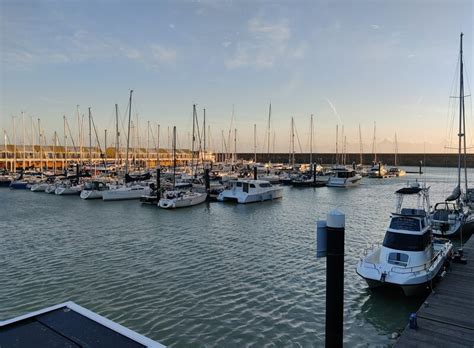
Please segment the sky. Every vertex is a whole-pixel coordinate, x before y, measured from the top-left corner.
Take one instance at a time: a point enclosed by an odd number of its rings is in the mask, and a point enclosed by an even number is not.
[[[206,108],[206,121],[211,130],[211,145],[215,151],[222,151],[222,134],[230,148],[229,130],[237,129],[237,152],[254,152],[254,123],[257,130],[257,152],[266,152],[268,109],[271,102],[271,151],[288,152],[290,145],[290,124],[293,116],[296,130],[295,152],[310,151],[310,115],[314,115],[314,152],[334,152],[336,144],[336,125],[339,130],[339,151],[344,132],[347,152],[360,152],[359,128],[360,124],[363,152],[372,152],[375,122],[376,151],[393,152],[396,133],[399,152],[445,152],[455,139],[456,99],[450,98],[456,91],[460,31],[464,32],[464,54],[467,95],[473,63],[473,2],[468,0],[330,1],[180,1],[122,0],[92,1],[0,0],[0,128],[7,133],[9,143],[13,138],[13,118],[16,124],[17,144],[23,141],[22,111],[24,116],[27,142],[36,131],[38,117],[50,142],[55,130],[63,143],[63,115],[67,118],[73,137],[78,137],[77,111],[84,116],[85,133],[89,106],[102,143],[104,128],[108,130],[110,145],[114,132],[115,104],[118,104],[122,134],[126,123],[129,92],[133,88],[132,113],[142,147],[146,142],[148,121],[155,135],[160,124],[160,145],[167,147],[168,128],[177,127],[179,147],[189,146],[192,129],[192,107],[197,104],[199,123],[203,122],[203,108]],[[468,144],[472,143],[472,110],[470,98],[466,98]]]

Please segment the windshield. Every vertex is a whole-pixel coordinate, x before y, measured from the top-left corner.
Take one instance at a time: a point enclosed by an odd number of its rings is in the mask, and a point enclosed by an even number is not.
[[[383,246],[388,248],[400,250],[411,251],[423,251],[429,244],[431,240],[431,230],[422,235],[416,235],[406,234],[391,232],[386,232],[386,234],[383,242]]]

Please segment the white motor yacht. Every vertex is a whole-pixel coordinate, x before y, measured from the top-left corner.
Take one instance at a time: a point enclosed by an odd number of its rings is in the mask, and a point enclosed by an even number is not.
[[[353,169],[349,169],[344,166],[339,166],[334,168],[334,174],[328,180],[326,186],[331,187],[351,187],[359,185],[362,178],[363,177]]]
[[[373,178],[384,178],[388,176],[388,174],[387,170],[383,164],[379,162],[374,164],[368,173],[368,177]]]
[[[218,201],[229,201],[227,200],[235,201],[239,203],[248,203],[276,199],[282,197],[282,188],[277,186],[273,186],[270,182],[261,180],[238,180],[231,182],[231,187],[220,193],[217,198]]]
[[[382,245],[369,248],[361,259],[357,266],[357,273],[366,280],[370,288],[384,286],[391,286],[400,287],[407,296],[415,295],[426,290],[433,280],[443,269],[446,262],[452,253],[453,246],[450,240],[432,237],[431,225],[428,214],[429,204],[429,188],[421,188],[417,182],[413,185],[396,191],[397,197],[397,205],[396,212],[391,215],[390,222]],[[409,208],[402,208],[403,199],[408,196],[416,197],[418,204],[415,209]]]
[[[158,205],[160,208],[169,209],[179,208],[192,206],[200,204],[205,202],[207,197],[207,193],[194,192],[188,191],[165,191],[162,198],[159,200]]]

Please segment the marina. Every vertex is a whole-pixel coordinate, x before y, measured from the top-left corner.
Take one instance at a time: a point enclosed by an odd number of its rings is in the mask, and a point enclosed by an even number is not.
[[[362,342],[377,345],[395,344],[392,334],[403,330],[410,314],[423,305],[424,297],[407,298],[400,292],[389,290],[372,292],[354,270],[364,250],[375,241],[382,240],[386,227],[388,212],[394,211],[394,192],[409,181],[417,180],[430,186],[432,199],[442,199],[456,181],[454,168],[424,168],[425,174],[386,179],[363,178],[359,186],[351,189],[282,187],[283,197],[277,200],[248,204],[208,203],[171,212],[131,201],[104,202],[100,200],[84,200],[77,196],[61,196],[0,188],[1,238],[5,241],[0,248],[7,261],[4,286],[0,290],[0,298],[9,300],[1,304],[3,318],[8,318],[62,301],[71,300],[167,346],[214,345],[240,345],[243,341],[259,345],[271,341],[278,345],[299,344],[316,346],[324,344],[324,261],[315,258],[315,221],[335,206],[346,213],[346,229],[344,342],[350,346]],[[474,180],[474,173],[469,169],[469,179]],[[19,209],[29,205],[29,210]]]
[[[90,1],[0,0],[0,125],[3,137],[0,147],[0,348],[85,347],[97,348],[144,347],[395,347],[474,348],[474,168],[472,102],[468,73],[472,67],[472,2],[326,1],[301,2],[269,1]]]

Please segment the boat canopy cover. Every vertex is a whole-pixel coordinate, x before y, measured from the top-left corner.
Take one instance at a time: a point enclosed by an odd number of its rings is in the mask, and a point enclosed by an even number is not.
[[[423,190],[421,187],[405,187],[396,191],[397,194],[416,194]]]
[[[128,174],[125,175],[125,182],[127,183],[131,182],[148,180],[151,178],[151,174],[149,172],[141,175],[131,176]]]
[[[461,190],[459,186],[456,186],[452,193],[444,200],[447,201],[453,201],[458,199],[461,195]]]

